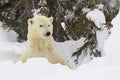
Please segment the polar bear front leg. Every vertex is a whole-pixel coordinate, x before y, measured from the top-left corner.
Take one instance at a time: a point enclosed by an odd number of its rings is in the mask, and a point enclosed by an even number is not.
[[[59,54],[60,56],[55,60],[57,61],[63,65],[67,65],[71,70],[72,68],[72,67],[67,61],[64,56],[63,56]]]
[[[27,56],[23,55],[20,57],[20,61],[23,63],[25,63],[27,60]]]
[[[54,55],[50,58],[47,59],[51,62],[49,63],[55,64],[59,63],[63,65],[65,65],[69,67],[71,70],[73,68],[62,55],[57,56],[59,55],[58,54],[56,55],[57,54]]]
[[[29,57],[30,53],[28,52],[30,52],[27,48],[22,54],[20,58],[20,61],[23,63],[25,63]]]
[[[71,70],[73,68],[67,61],[63,55],[62,55],[53,48],[49,51],[51,52],[48,54],[51,54],[47,57],[50,62],[50,63],[54,64],[59,63],[63,65],[67,65]]]

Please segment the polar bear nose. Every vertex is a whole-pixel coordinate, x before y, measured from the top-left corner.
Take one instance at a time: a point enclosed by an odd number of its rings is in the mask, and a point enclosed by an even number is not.
[[[48,32],[47,31],[46,36],[48,36],[52,33]]]

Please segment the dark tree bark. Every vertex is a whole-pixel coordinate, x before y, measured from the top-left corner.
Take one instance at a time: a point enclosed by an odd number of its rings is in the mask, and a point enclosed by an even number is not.
[[[62,42],[66,40],[70,40],[69,39],[66,34],[61,25],[61,24],[64,20],[64,12],[62,8],[61,2],[58,0],[46,0],[48,4],[49,10],[50,8],[50,12],[49,16],[53,16],[54,17],[53,26],[54,26],[53,33],[54,39],[57,41]]]

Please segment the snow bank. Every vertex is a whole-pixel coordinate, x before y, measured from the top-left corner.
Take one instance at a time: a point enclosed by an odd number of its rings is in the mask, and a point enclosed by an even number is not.
[[[120,57],[119,53],[120,55],[120,36],[119,38],[120,30],[120,10],[118,14],[112,21],[112,23],[113,27],[111,31],[112,33],[110,38],[109,36],[109,40],[105,43],[106,48],[105,46],[106,52],[107,53],[109,53],[109,55],[114,56],[119,55],[116,57]],[[114,53],[114,54],[113,55],[113,53]]]
[[[7,31],[9,30],[8,29],[4,30],[3,31],[2,24],[0,21],[0,41],[6,41],[15,42],[17,39],[18,34],[12,30]],[[8,36],[8,34],[9,34],[9,35]]]
[[[18,60],[19,60],[20,55],[22,51],[24,48],[24,46],[22,46],[26,43],[19,43],[17,42],[17,38],[18,34],[14,31],[13,30],[3,29],[2,24],[0,21],[0,61],[8,61],[9,60],[15,62]]]
[[[60,65],[61,64],[54,64],[56,65],[51,64],[47,61],[48,60],[44,58],[41,58],[37,59],[30,59],[26,62],[28,63],[22,64],[21,62],[15,63],[17,64],[13,64],[9,62],[0,62],[0,67],[1,65],[0,71],[0,75],[3,75],[0,78],[3,80],[115,80],[113,79],[118,80],[120,79],[119,75],[120,73],[120,65],[116,65],[118,66],[112,64],[110,65],[106,64],[108,61],[104,63],[105,58],[96,59],[91,62],[90,64],[86,64],[81,66],[77,69],[76,70],[72,70],[68,69],[68,67]]]

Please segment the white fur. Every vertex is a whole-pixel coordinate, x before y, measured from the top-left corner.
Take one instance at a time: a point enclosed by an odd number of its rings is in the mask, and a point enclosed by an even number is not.
[[[35,17],[31,19],[28,20],[28,37],[27,35],[28,41],[27,39],[28,43],[28,44],[25,49],[20,59],[23,63],[27,61],[28,58],[42,57],[46,57],[47,58],[49,62],[54,63],[52,64],[60,63],[64,65],[66,65],[70,68],[72,68],[68,63],[64,57],[55,50],[54,46],[53,46],[51,41],[53,30],[53,24],[52,26],[53,19],[52,17],[48,18],[44,16],[38,16],[36,17]],[[48,32],[49,32],[52,34],[49,36],[44,35]],[[42,27],[39,26],[42,25]]]

